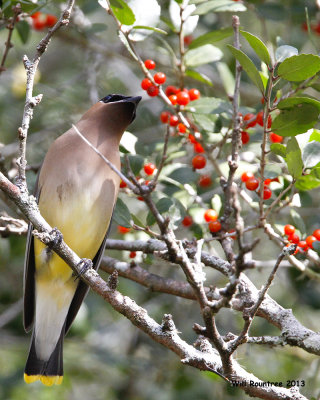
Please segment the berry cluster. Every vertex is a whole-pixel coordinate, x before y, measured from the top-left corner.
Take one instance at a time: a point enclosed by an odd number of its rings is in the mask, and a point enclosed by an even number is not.
[[[51,14],[46,14],[42,13],[38,11],[31,15],[33,28],[38,31],[42,31],[46,28],[50,28],[54,26],[58,20],[56,16]]]
[[[221,224],[219,220],[218,219],[218,213],[213,209],[207,209],[204,213],[204,220],[208,223],[208,227],[210,231],[210,232],[215,233],[220,231],[221,229]],[[182,225],[186,227],[188,227],[192,225],[193,224],[193,220],[191,216],[187,214],[182,221]]]
[[[256,126],[257,125],[263,126],[263,111],[260,111],[255,115],[251,113],[245,114],[243,117],[243,128],[246,128],[241,130],[241,136],[242,144],[244,145],[250,141],[250,137],[249,133],[244,129],[248,128],[252,128]],[[275,143],[280,143],[283,141],[283,137],[272,132],[270,132],[269,136],[270,142]],[[272,118],[269,114],[267,122],[267,128],[270,129],[272,124]]]
[[[253,173],[249,171],[245,172],[241,175],[241,181],[245,183],[246,188],[251,191],[257,191],[259,195],[259,190],[256,190],[258,189],[260,184],[260,180],[259,179],[255,177]],[[271,179],[266,179],[264,180],[263,199],[266,200],[270,199],[272,195],[272,192],[269,186],[271,182],[279,182],[279,178],[275,178]]]
[[[306,237],[305,240],[300,240],[300,238],[296,232],[296,228],[292,225],[288,224],[284,226],[284,234],[286,235],[289,242],[297,245],[299,247],[298,248],[294,254],[295,254],[299,251],[301,252],[305,252],[309,249],[313,249],[313,246],[314,242],[320,241],[320,229],[316,229],[313,233],[313,234]]]

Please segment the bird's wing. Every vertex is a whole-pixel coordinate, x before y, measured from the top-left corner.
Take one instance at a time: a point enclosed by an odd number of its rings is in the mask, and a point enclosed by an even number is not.
[[[85,297],[88,292],[89,288],[86,283],[80,280],[70,306],[66,320],[66,324],[65,331],[67,333],[78,312],[79,309]],[[104,252],[107,238],[109,234],[111,227],[112,219],[112,215],[111,217],[108,229],[104,239],[101,245],[92,261],[93,263],[93,268],[97,271],[100,265]]]

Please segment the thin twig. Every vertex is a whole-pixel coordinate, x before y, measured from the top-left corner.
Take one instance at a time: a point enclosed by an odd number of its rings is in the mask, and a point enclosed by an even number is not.
[[[18,3],[12,7],[13,13],[14,13],[13,17],[10,18],[8,23],[7,26],[8,31],[8,35],[7,39],[5,43],[5,48],[2,59],[0,65],[0,76],[2,72],[6,70],[4,66],[8,55],[10,50],[13,46],[11,42],[11,40],[14,28],[16,23],[18,19],[18,17],[21,12],[21,7],[20,3]]]
[[[78,129],[73,123],[72,126],[75,131],[78,135],[100,158],[102,158],[105,163],[122,179],[133,192],[136,193],[136,188],[135,186],[122,172],[118,170],[116,166],[107,159],[94,145],[92,145],[90,141],[84,137]]]
[[[166,132],[164,140],[164,144],[163,151],[160,163],[155,176],[148,186],[153,189],[155,188],[159,178],[159,176],[165,164],[165,162],[168,156],[167,155],[169,138],[170,136],[170,129],[168,125],[166,131]]]
[[[293,180],[286,188],[286,189],[281,192],[277,197],[268,207],[265,212],[265,217],[267,220],[267,218],[269,214],[275,206],[279,203],[283,196],[289,192],[291,190],[295,183],[295,179],[293,179]]]
[[[35,75],[42,55],[47,49],[53,35],[63,26],[68,25],[71,13],[75,0],[68,0],[67,6],[54,26],[50,28],[44,38],[38,43],[36,54],[31,62],[26,55],[23,57],[23,61],[27,74],[26,97],[22,121],[21,127],[18,128],[19,142],[19,157],[17,161],[18,171],[17,184],[22,192],[27,193],[26,175],[26,171],[25,171],[27,163],[26,158],[26,146],[27,138],[30,122],[33,116],[33,110],[40,102],[42,98],[42,94],[33,97],[33,88]]]

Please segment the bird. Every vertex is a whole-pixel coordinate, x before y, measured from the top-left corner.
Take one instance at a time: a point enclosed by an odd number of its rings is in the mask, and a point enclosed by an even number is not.
[[[91,259],[95,270],[99,268],[119,188],[120,178],[105,162],[77,133],[74,126],[53,142],[46,155],[39,172],[35,190],[35,194],[41,214],[51,226],[58,230],[64,241],[82,260]],[[39,380],[46,386],[63,383],[63,340],[71,325],[88,291],[88,286],[79,279],[75,279],[72,270],[58,255],[32,235],[32,227],[30,223],[28,231],[24,270],[24,307],[23,324],[26,332],[32,331],[31,343],[24,373],[25,383],[31,383]],[[103,98],[89,109],[75,125],[78,131],[112,163],[120,170],[119,142],[125,130],[135,118],[140,96],[133,97],[116,94],[110,94]]]

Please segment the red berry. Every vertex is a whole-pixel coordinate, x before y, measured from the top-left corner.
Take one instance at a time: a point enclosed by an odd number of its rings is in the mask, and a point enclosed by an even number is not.
[[[194,144],[198,142],[197,141],[194,135],[190,134],[189,134],[188,138],[190,142],[190,143]]]
[[[164,73],[160,72],[159,72],[154,75],[154,80],[157,84],[162,85],[166,80],[166,75]]]
[[[284,231],[285,235],[289,236],[290,235],[294,234],[295,232],[295,227],[292,225],[288,224],[284,226]]]
[[[300,240],[299,236],[295,233],[294,233],[290,235],[289,234],[288,239],[289,241],[295,244],[298,244]]]
[[[308,249],[308,245],[306,241],[300,241],[298,244],[298,245],[302,250],[306,251]]]
[[[48,14],[46,17],[46,26],[50,28],[54,26],[58,20],[56,16],[54,15]]]
[[[200,98],[200,91],[198,89],[194,88],[193,88],[188,91],[188,92],[190,100],[191,101],[192,101],[196,100]]]
[[[135,251],[131,251],[129,255],[130,258],[135,258],[136,256],[136,252]]]
[[[120,188],[125,188],[127,186],[126,182],[124,182],[121,178],[120,182],[120,186],[119,184]]]
[[[255,115],[251,113],[247,113],[249,114],[244,115],[243,120],[246,121],[252,121],[248,123],[246,125],[247,128],[253,127],[257,124],[256,123]]]
[[[215,220],[217,221],[211,221],[208,226],[210,231],[210,232],[215,233],[221,230],[221,224],[219,220]]]
[[[40,20],[36,18],[34,19],[33,20],[33,28],[38,31],[42,31],[46,26],[46,25],[45,21]]]
[[[272,132],[271,134],[270,132],[270,141],[273,143],[281,143],[283,141],[283,137]]]
[[[218,214],[215,210],[211,209],[207,209],[204,214],[204,218],[206,222],[216,221],[218,218]]]
[[[172,114],[168,111],[164,111],[160,114],[160,118],[161,122],[165,124],[168,123],[169,119],[169,118],[171,115]]]
[[[178,104],[183,106],[187,105],[190,101],[190,98],[188,93],[183,91],[180,91],[177,95],[177,102]]]
[[[145,60],[144,64],[147,69],[151,70],[155,68],[156,66],[155,62],[153,60],[149,59],[147,60]]]
[[[265,200],[267,200],[272,196],[272,192],[270,188],[266,187],[264,187],[263,194],[263,199]]]
[[[143,196],[139,196],[136,198],[140,201],[144,201],[144,200]]]
[[[141,87],[143,90],[147,90],[149,87],[153,86],[151,81],[147,78],[144,78],[141,83]]]
[[[191,43],[193,39],[191,35],[188,35],[184,37],[184,42],[185,46],[189,46]]]
[[[318,240],[320,240],[320,229],[316,229],[313,233],[312,235]]]
[[[252,172],[248,171],[246,172],[244,172],[241,176],[241,181],[244,182],[248,181],[249,179],[254,178],[254,174]]]
[[[271,179],[267,178],[266,180],[265,178],[264,185],[267,185],[265,186],[271,185],[269,184],[273,181]]]
[[[261,111],[257,114],[256,118],[256,122],[261,126],[263,126],[263,111]]]
[[[270,114],[268,117],[267,124],[267,128],[270,129],[272,125],[272,118]]]
[[[171,115],[170,119],[169,120],[169,125],[172,126],[177,126],[179,122],[179,120],[177,116],[175,115]]]
[[[202,145],[198,142],[197,141],[194,145],[194,152],[199,153],[204,153],[204,149]]]
[[[257,189],[259,185],[259,180],[257,178],[253,177],[254,178],[250,178],[246,181],[245,185],[246,183],[246,188],[251,191],[253,191]]]
[[[313,244],[316,240],[317,242],[317,238],[311,235],[307,237],[306,240],[307,245],[311,248],[313,248]]]
[[[250,136],[247,131],[241,131],[241,140],[243,145],[249,142],[250,140]]]
[[[172,105],[176,105],[177,103],[177,95],[173,94],[170,94],[172,95],[168,95],[170,96],[168,97]]]
[[[158,95],[159,93],[159,88],[157,86],[153,85],[152,84],[149,88],[148,86],[147,92],[150,97],[154,97]]]
[[[176,94],[180,91],[179,90],[177,87],[170,85],[165,89],[165,93],[168,97],[173,94]]]
[[[41,13],[42,12],[38,11],[34,13],[31,15],[32,20],[33,19],[36,19],[40,17]]]
[[[130,228],[126,227],[125,227],[118,225],[118,229],[119,233],[124,234],[128,233],[130,230]]]
[[[154,172],[156,168],[156,166],[152,163],[151,162],[144,165],[144,172],[148,175],[152,175]]]
[[[206,163],[206,158],[202,155],[196,155],[192,160],[192,165],[194,169],[201,169],[205,167]]]
[[[210,176],[208,175],[204,175],[200,176],[200,177],[198,182],[200,187],[207,187],[211,185],[212,184],[212,180]]]
[[[178,126],[178,131],[181,133],[185,133],[187,128],[186,127],[183,123],[179,123]]]
[[[234,229],[232,229],[227,232],[230,234],[234,233],[237,231]],[[231,239],[235,240],[237,236],[236,235],[232,235],[231,237],[230,235]]]
[[[187,215],[187,217],[186,215],[182,221],[182,225],[186,227],[188,227],[192,225],[193,224],[193,220],[191,216]]]

